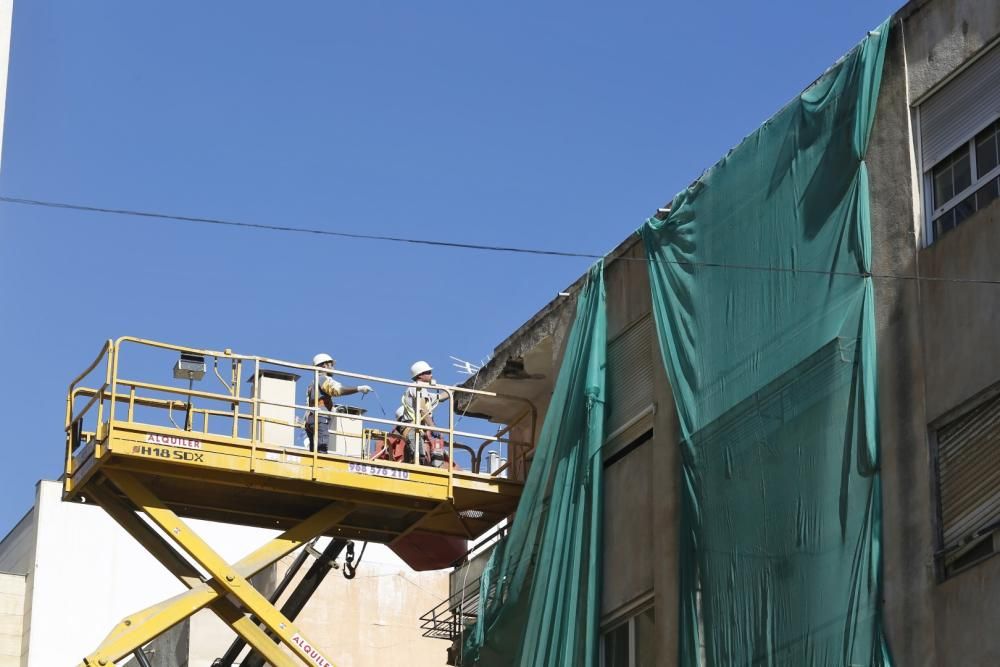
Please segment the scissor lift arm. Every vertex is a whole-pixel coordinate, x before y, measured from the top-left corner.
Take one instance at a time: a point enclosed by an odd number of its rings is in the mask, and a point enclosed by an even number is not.
[[[281,608],[281,613],[294,621],[322,583],[326,576],[333,567],[336,560],[349,542],[335,537],[328,544],[322,553],[318,555],[300,582],[292,590],[288,599]],[[223,657],[215,661],[212,667],[232,667],[234,662],[246,645],[246,641],[239,636],[231,645]],[[272,604],[276,603],[284,589],[295,575],[308,553],[308,549],[303,549],[296,561],[284,576],[282,583],[271,597]],[[258,652],[251,650],[241,663],[241,667],[264,667],[264,657]],[[273,637],[274,641],[278,641],[277,637]]]

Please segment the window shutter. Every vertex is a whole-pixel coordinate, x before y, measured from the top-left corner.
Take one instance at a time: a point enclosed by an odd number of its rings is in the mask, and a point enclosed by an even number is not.
[[[994,46],[920,106],[920,126],[923,167],[925,172],[965,142],[969,141],[975,133],[1000,116],[1000,46]]]
[[[961,417],[939,429],[937,433],[938,459],[938,476],[942,530],[945,550],[958,546],[981,531],[994,527],[1000,519],[1000,396],[993,398]]]
[[[607,392],[609,407],[606,420],[605,431],[606,436],[610,436],[653,403],[652,335],[653,331],[651,316],[646,316],[608,343],[607,358]]]

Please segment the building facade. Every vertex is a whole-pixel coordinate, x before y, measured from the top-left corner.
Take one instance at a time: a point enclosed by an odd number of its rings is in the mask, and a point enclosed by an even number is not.
[[[878,354],[883,507],[884,625],[897,666],[1000,665],[1000,638],[993,630],[1000,622],[1000,557],[1000,538],[993,537],[1000,525],[1000,351],[995,334],[1000,324],[1000,142],[1000,3],[977,0],[913,0],[894,14],[867,162],[870,176]],[[679,485],[678,425],[671,389],[661,361],[651,311],[649,283],[641,241],[633,235],[606,257],[609,395],[627,396],[609,407],[604,448],[605,483],[602,623],[604,666],[673,665],[677,657]],[[543,415],[558,371],[582,278],[501,343],[475,380],[476,387],[529,398]],[[515,444],[510,455],[513,474],[523,474]],[[510,420],[499,408],[488,415],[499,422]],[[514,438],[533,443],[533,434],[521,433]]]

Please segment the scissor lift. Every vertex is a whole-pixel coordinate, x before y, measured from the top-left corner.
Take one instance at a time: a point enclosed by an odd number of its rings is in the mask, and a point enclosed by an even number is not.
[[[263,415],[276,406],[295,413],[298,420],[323,408],[261,399],[258,382],[252,382],[248,397],[241,395],[245,372],[252,368],[254,379],[266,368],[292,372],[315,380],[324,371],[316,367],[261,357],[185,347],[127,337],[107,342],[96,359],[70,386],[66,414],[67,439],[63,500],[97,503],[189,589],[184,593],[124,618],[82,665],[110,667],[202,608],[209,608],[275,667],[334,664],[249,582],[249,578],[319,535],[394,544],[418,533],[425,537],[476,539],[515,510],[522,484],[501,474],[475,473],[485,445],[508,446],[511,424],[490,436],[456,430],[455,397],[465,392],[464,405],[480,396],[498,400],[497,394],[447,386],[435,387],[448,393],[448,425],[436,428],[446,437],[451,462],[460,448],[470,453],[467,472],[454,466],[438,467],[371,459],[367,443],[357,456],[318,453],[298,447],[267,442],[265,423],[295,429],[296,422]],[[180,355],[211,366],[226,392],[213,392],[181,386],[158,384],[123,376],[124,349]],[[227,563],[183,519],[192,518],[282,530],[280,535],[236,563]],[[335,371],[340,377],[403,390],[413,383]],[[391,418],[364,417],[363,439],[400,424]],[[535,409],[527,402],[519,420],[535,420]],[[459,443],[459,437],[483,440],[478,450]],[[219,363],[229,366],[231,383],[219,373]],[[95,386],[85,387],[84,380],[96,376]],[[179,425],[173,415],[184,415]]]

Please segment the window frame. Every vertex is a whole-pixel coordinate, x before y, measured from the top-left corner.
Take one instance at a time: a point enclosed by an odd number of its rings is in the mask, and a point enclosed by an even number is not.
[[[925,235],[928,247],[946,234],[936,232],[936,223],[938,219],[955,208],[971,195],[975,195],[981,187],[985,186],[992,180],[1000,177],[1000,162],[985,174],[978,174],[977,145],[976,138],[981,132],[1000,120],[1000,112],[997,112],[964,140],[956,145],[941,159],[930,165],[921,165],[925,228]],[[953,194],[951,198],[935,208],[934,195],[934,177],[933,172],[936,167],[949,160],[954,153],[964,147],[967,149],[970,172],[970,185],[959,192]]]
[[[636,622],[641,615],[653,609],[654,625],[656,621],[655,608],[655,595],[651,592],[642,596],[617,613],[609,620],[602,624],[600,633],[599,656],[599,667],[609,667],[606,663],[606,639],[609,634],[627,624],[628,652],[628,667],[637,667],[636,656],[637,643]]]
[[[927,431],[931,470],[932,526],[934,537],[933,564],[937,583],[942,583],[984,562],[993,556],[1000,555],[1000,543],[996,543],[991,553],[956,564],[948,562],[955,551],[966,554],[987,541],[1000,540],[1000,526],[996,526],[989,531],[977,537],[965,536],[965,543],[945,545],[945,524],[942,509],[942,483],[940,465],[940,449],[938,435],[940,431],[967,416],[984,405],[1000,398],[1000,383],[996,383],[964,401],[928,423]]]

